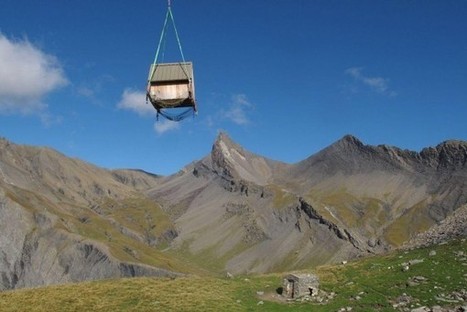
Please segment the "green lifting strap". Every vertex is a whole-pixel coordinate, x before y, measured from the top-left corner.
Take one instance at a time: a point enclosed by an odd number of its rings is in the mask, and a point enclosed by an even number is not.
[[[181,44],[173,15],[171,8],[170,1],[170,0],[168,2],[168,8],[165,19],[164,24],[160,38],[153,64],[155,65],[157,62],[161,46],[162,43],[166,34],[166,31],[168,23],[167,23],[170,16],[170,19],[174,28],[175,33],[178,45],[183,62],[185,63],[185,60]]]

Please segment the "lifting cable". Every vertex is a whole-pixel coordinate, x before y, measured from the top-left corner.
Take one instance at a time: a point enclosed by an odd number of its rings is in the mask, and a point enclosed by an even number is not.
[[[179,49],[182,59],[183,63],[185,63],[186,62],[184,56],[182,47],[181,43],[176,26],[173,14],[171,8],[171,0],[168,0],[168,9],[166,14],[164,23],[163,27],[156,52],[156,53],[153,64],[154,66],[153,72],[155,69],[159,55],[162,43],[164,41],[166,34],[166,33],[169,17],[171,21],[174,29],[174,30]],[[185,68],[182,67],[188,79],[189,78],[190,78]]]

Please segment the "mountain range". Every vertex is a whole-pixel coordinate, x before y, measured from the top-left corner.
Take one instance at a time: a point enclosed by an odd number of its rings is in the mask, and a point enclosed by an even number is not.
[[[384,252],[402,245],[417,235],[433,228],[467,204],[467,142],[450,140],[416,152],[385,145],[374,146],[366,145],[353,136],[348,135],[305,160],[292,164],[272,160],[249,152],[233,141],[224,133],[220,133],[207,156],[186,166],[174,175],[160,176],[139,170],[108,170],[77,159],[70,158],[49,148],[18,145],[0,138],[0,290],[97,279],[131,276],[177,276],[185,274],[235,274],[277,272],[306,268]]]

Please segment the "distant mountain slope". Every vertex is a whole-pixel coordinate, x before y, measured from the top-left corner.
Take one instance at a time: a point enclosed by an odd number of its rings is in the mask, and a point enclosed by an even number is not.
[[[174,276],[172,270],[189,271],[189,268],[158,251],[157,246],[164,247],[177,235],[170,220],[157,204],[147,199],[141,191],[158,184],[159,177],[139,171],[123,170],[109,171],[78,160],[69,158],[50,149],[17,145],[0,138],[0,290],[20,287],[124,276],[149,275]]]
[[[266,272],[299,269],[384,251],[402,244],[419,233],[424,232],[467,203],[467,143],[462,141],[446,141],[433,148],[427,148],[418,153],[384,145],[376,146],[365,145],[355,137],[347,136],[305,160],[292,164],[271,160],[248,151],[221,132],[207,156],[190,164],[174,175],[163,177],[136,170],[107,170],[76,159],[69,158],[51,149],[18,145],[0,138],[0,289],[124,276],[151,275],[173,276],[180,273],[221,272],[241,273]]]
[[[336,219],[352,227],[357,228],[366,236],[383,236],[385,240],[392,244],[398,245],[417,233],[425,230],[436,222],[440,221],[457,208],[467,202],[467,143],[460,141],[446,141],[433,148],[425,148],[419,153],[382,145],[378,146],[365,145],[353,136],[347,136],[326,149],[293,166],[282,179],[288,182],[294,191],[299,192],[321,203],[323,209],[332,212],[332,219]]]
[[[447,141],[434,148],[428,148],[419,153],[401,150],[395,147],[365,145],[355,137],[347,136],[320,152],[297,164],[284,164],[250,153],[234,142],[222,132],[214,144],[211,153],[202,160],[187,167],[179,174],[164,180],[147,194],[160,201],[165,211],[172,216],[179,233],[172,247],[185,250],[201,263],[206,263],[206,257],[223,269],[234,272],[260,272],[298,268],[319,263],[333,262],[358,255],[378,252],[401,244],[412,236],[427,229],[467,201],[467,142]]]

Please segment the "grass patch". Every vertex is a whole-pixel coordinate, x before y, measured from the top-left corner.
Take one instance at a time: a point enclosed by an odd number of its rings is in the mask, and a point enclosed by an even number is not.
[[[412,207],[408,210],[390,225],[385,231],[384,238],[390,243],[395,246],[400,246],[404,242],[410,239],[410,237],[417,233],[423,232],[430,228],[433,224],[433,220],[429,218],[427,213],[420,211],[426,209],[426,201],[421,201]]]
[[[270,185],[270,187],[273,191],[274,192],[274,196],[272,205],[274,209],[283,209],[288,207],[292,204],[297,201],[297,196],[287,191],[282,189],[275,185]]]
[[[128,198],[118,202],[114,200],[107,199],[105,203],[102,205],[103,209],[107,211],[108,215],[114,219],[119,223],[136,232],[143,232],[148,231],[152,234],[158,236],[168,229],[172,229],[173,225],[168,216],[157,203],[143,197],[134,197],[132,198]]]
[[[336,193],[329,194],[321,198],[321,201],[325,207],[326,206],[332,207],[337,218],[349,227],[353,227],[357,226],[361,216],[352,208],[355,206],[361,205],[361,202],[354,196],[348,193],[344,190],[340,190],[335,192]]]
[[[178,259],[185,259],[186,262],[204,270],[210,275],[215,275],[219,276],[225,274],[225,267],[228,260],[252,246],[242,241],[241,241],[220,257],[216,252],[219,249],[223,242],[222,241],[217,244],[194,253],[190,251],[190,241],[185,241],[181,246],[175,249],[168,250],[167,253]]]

